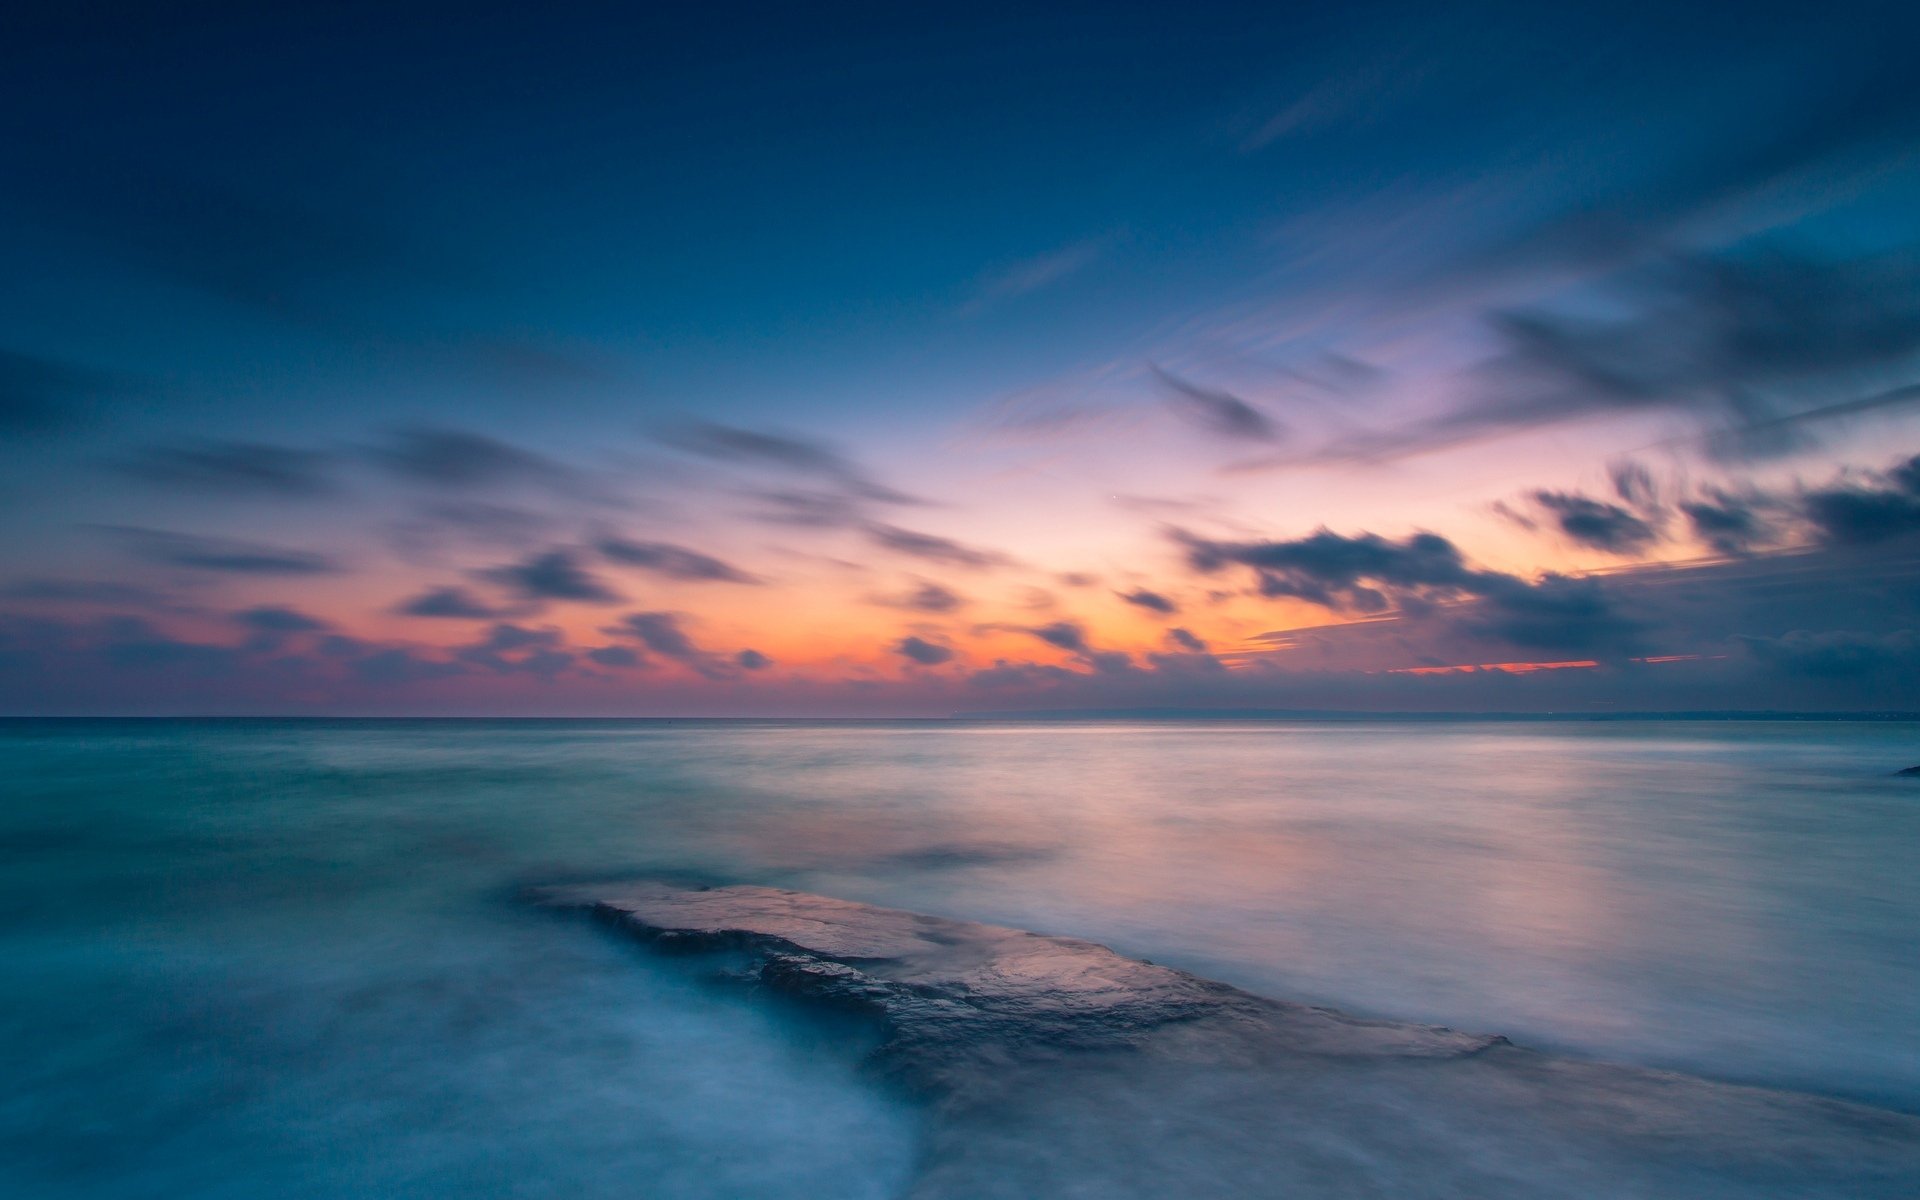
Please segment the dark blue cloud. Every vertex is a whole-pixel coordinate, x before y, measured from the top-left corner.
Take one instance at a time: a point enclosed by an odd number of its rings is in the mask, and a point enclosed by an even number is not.
[[[634,668],[643,665],[645,661],[636,651],[624,646],[605,646],[586,651],[585,657],[598,665],[618,669]]]
[[[806,489],[777,489],[750,492],[749,496],[758,506],[750,514],[754,519],[775,525],[787,525],[805,528],[833,528],[855,526],[864,519],[868,506],[857,498],[841,492]]]
[[[392,544],[408,559],[437,554],[452,546],[472,545],[493,548],[524,549],[552,539],[559,522],[551,515],[524,507],[468,497],[453,499],[442,499],[420,505],[412,515],[396,520],[387,529]]]
[[[0,440],[53,433],[71,427],[90,414],[117,385],[105,374],[43,356],[0,349]]]
[[[966,603],[965,599],[955,591],[939,583],[922,580],[910,591],[895,595],[873,597],[871,602],[885,606],[933,614],[944,614],[954,612]]]
[[[1205,641],[1184,628],[1174,627],[1166,631],[1167,640],[1186,652],[1193,653],[1206,653],[1209,648]]]
[[[1043,626],[1031,628],[1025,631],[1048,644],[1078,654],[1087,654],[1090,650],[1084,628],[1075,622],[1062,621]]]
[[[741,667],[750,671],[757,671],[773,666],[773,660],[768,656],[756,650],[749,648],[740,651],[735,657],[735,662]]]
[[[465,674],[466,668],[460,663],[433,659],[409,648],[393,647],[374,650],[350,662],[349,669],[355,677],[365,682],[380,685],[397,685],[442,679]]]
[[[713,556],[669,543],[638,541],[617,537],[604,537],[595,545],[601,554],[612,562],[645,570],[670,578],[689,581],[724,582],[743,584],[760,584],[762,580]]]
[[[954,658],[954,652],[950,647],[932,642],[920,637],[911,635],[902,638],[892,646],[894,652],[917,664],[930,666],[942,664]]]
[[[661,657],[679,662],[706,678],[721,679],[729,677],[732,666],[697,645],[681,625],[677,614],[662,612],[630,613],[608,632],[633,638]]]
[[[1151,372],[1166,390],[1169,406],[1175,414],[1207,432],[1235,441],[1275,442],[1281,439],[1282,430],[1275,420],[1239,397],[1223,390],[1204,388],[1154,365]]]
[[[301,499],[328,496],[338,489],[331,472],[332,456],[324,452],[256,442],[208,441],[185,444],[150,447],[116,464],[123,473],[158,487],[217,495],[275,497]]]
[[[0,595],[10,599],[68,605],[113,606],[144,609],[170,609],[180,607],[178,600],[170,594],[141,585],[109,580],[81,580],[50,578],[28,578],[8,585],[0,591]]]
[[[623,597],[586,569],[575,552],[562,548],[535,554],[519,562],[482,572],[485,578],[510,589],[525,599],[534,602],[559,601],[599,604],[622,603]]]
[[[970,686],[983,689],[1029,691],[1037,687],[1078,681],[1080,677],[1074,672],[1054,665],[996,659],[992,666],[972,672],[967,678]]]
[[[1777,521],[1773,519],[1777,506],[1767,498],[1755,495],[1742,496],[1720,489],[1709,489],[1702,497],[1680,502],[1679,509],[1687,518],[1693,535],[1717,553],[1729,555],[1747,554],[1776,542],[1782,534]]]
[[[245,540],[121,526],[107,528],[136,556],[157,564],[211,572],[262,575],[306,575],[332,573],[342,568],[329,557],[311,552]]]
[[[1730,459],[1786,454],[1811,448],[1820,421],[1872,409],[1920,406],[1920,388],[1884,386],[1889,370],[1906,385],[1920,350],[1920,256],[1909,251],[1853,259],[1770,245],[1747,245],[1694,256],[1668,256],[1604,278],[1573,308],[1540,306],[1489,313],[1488,323],[1505,348],[1484,368],[1474,397],[1438,415],[1387,428],[1340,434],[1307,458],[1378,462],[1572,421],[1605,416],[1675,413],[1691,420],[1711,454]]]
[[[485,619],[503,615],[499,609],[484,602],[465,589],[457,586],[449,586],[430,589],[397,605],[395,611],[404,615],[434,618],[463,619]]]
[[[1069,652],[1099,674],[1119,674],[1135,669],[1129,655],[1122,652],[1099,650],[1089,643],[1084,627],[1074,621],[1060,621],[1041,626],[1025,628],[1023,631],[1048,644]]]
[[[1622,652],[1633,644],[1643,623],[1620,612],[1598,580],[1548,574],[1535,581],[1470,567],[1454,544],[1437,534],[1421,532],[1396,542],[1369,532],[1350,538],[1322,529],[1304,538],[1281,542],[1217,542],[1174,531],[1195,570],[1209,574],[1235,564],[1250,568],[1261,595],[1295,597],[1338,611],[1381,613],[1395,610],[1413,619],[1445,615],[1467,631],[1529,649],[1585,653]]]
[[[263,633],[289,634],[319,631],[329,627],[327,622],[286,606],[276,605],[265,605],[233,613],[233,619],[246,628]]]
[[[1806,516],[1823,537],[1838,544],[1867,545],[1920,534],[1920,455],[1892,469],[1882,486],[1844,485],[1809,492],[1804,501]]]
[[[1454,543],[1439,535],[1422,531],[1397,543],[1368,532],[1349,538],[1323,528],[1304,538],[1279,542],[1222,542],[1175,531],[1174,539],[1186,549],[1190,566],[1208,575],[1235,563],[1252,569],[1261,595],[1297,597],[1332,609],[1372,613],[1386,610],[1395,599],[1441,599],[1471,594],[1482,574],[1468,567]]]
[[[549,628],[533,629],[504,622],[493,625],[479,641],[459,649],[455,656],[457,660],[503,674],[520,672],[550,679],[573,665],[573,655],[560,649],[565,640],[559,630]]]
[[[250,633],[243,647],[252,652],[270,652],[282,648],[292,639],[300,635],[322,632],[330,628],[327,622],[282,605],[264,605],[234,613],[231,618]]]
[[[1812,632],[1798,629],[1778,637],[1743,637],[1738,639],[1755,659],[1785,673],[1824,679],[1840,679],[1898,674],[1911,679],[1920,669],[1920,635],[1910,629],[1881,634],[1852,631]]]
[[[989,549],[971,546],[943,536],[908,530],[880,523],[871,523],[865,527],[869,539],[876,545],[889,551],[946,565],[980,569],[1008,564],[1011,560],[1003,553]]]
[[[660,431],[660,440],[673,447],[709,459],[782,472],[829,482],[844,496],[886,504],[921,504],[921,500],[876,481],[869,472],[839,451],[821,442],[791,434],[749,429],[710,422],[689,422]]]
[[[1561,532],[1579,544],[1619,555],[1638,554],[1650,549],[1662,539],[1661,533],[1652,523],[1625,507],[1575,493],[1539,489],[1531,494],[1532,500],[1550,515]]]
[[[97,649],[100,658],[111,667],[143,673],[162,673],[228,679],[239,676],[245,665],[238,651],[232,647],[195,643],[154,633],[146,634],[130,629],[101,643]]]
[[[1159,613],[1171,615],[1178,612],[1178,607],[1174,602],[1163,595],[1144,588],[1138,588],[1128,593],[1116,593],[1125,603]]]
[[[578,486],[575,473],[556,461],[492,437],[463,430],[433,426],[414,426],[393,431],[385,441],[368,449],[371,459],[401,479],[426,486],[457,490],[477,490],[519,483],[545,484],[565,490]]]

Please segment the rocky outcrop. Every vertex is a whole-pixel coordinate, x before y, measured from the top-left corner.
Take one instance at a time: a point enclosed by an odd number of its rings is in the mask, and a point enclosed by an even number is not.
[[[1920,765],[1916,765],[1894,773],[1899,776],[1920,776]]]
[[[913,1197],[1139,1196],[1650,1197],[1778,1196],[1867,1198],[1920,1195],[1920,1119],[1833,1100],[1536,1054],[1494,1036],[1348,1016],[1332,1010],[1276,1001],[1076,939],[905,912],[766,887],[690,889],[647,882],[543,889],[539,901],[586,910],[667,951],[730,953],[734,969],[773,991],[870,1016],[884,1033],[875,1066],[931,1102],[928,1143]]]

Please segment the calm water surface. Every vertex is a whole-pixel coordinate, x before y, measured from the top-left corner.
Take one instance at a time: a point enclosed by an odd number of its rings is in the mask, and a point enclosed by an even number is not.
[[[1907,724],[1637,723],[1630,724],[186,722],[0,724],[0,1057],[0,1194],[41,1197],[879,1197],[895,1194],[912,1171],[915,1111],[862,1080],[859,1035],[786,1012],[512,898],[524,883],[635,873],[769,883],[1094,939],[1274,995],[1508,1035],[1540,1048],[1823,1092],[1920,1112],[1920,781],[1889,775],[1920,760],[1920,730]]]

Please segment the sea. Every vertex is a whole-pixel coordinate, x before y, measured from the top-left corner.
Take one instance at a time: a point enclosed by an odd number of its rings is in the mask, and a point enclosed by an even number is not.
[[[526,900],[536,885],[629,877],[775,886],[1084,938],[1275,997],[1506,1036],[1527,1047],[1920,1111],[1920,780],[1895,773],[1920,761],[1920,724],[1896,721],[1313,721],[1114,719],[1033,721],[186,720],[0,721],[0,1195],[35,1200],[437,1198],[884,1198],[909,1188],[924,1111],[862,1067],[875,1033],[814,1015]]]

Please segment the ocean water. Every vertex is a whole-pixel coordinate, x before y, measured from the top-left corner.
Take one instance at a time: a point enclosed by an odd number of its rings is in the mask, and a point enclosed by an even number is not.
[[[1891,774],[1920,760],[1920,727],[1888,723],[1389,723],[215,722],[0,722],[0,1062],[0,1195],[31,1197],[881,1197],[899,1194],[913,1172],[920,1113],[861,1074],[869,1032],[795,1012],[516,898],[526,884],[638,874],[787,886],[913,909],[1082,936],[1271,995],[1510,1036],[1537,1049],[1816,1092],[1920,1113],[1920,781]]]

